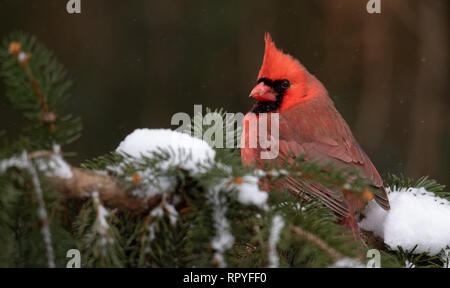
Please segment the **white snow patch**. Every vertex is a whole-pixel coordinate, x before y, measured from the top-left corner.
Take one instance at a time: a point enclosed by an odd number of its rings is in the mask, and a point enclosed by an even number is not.
[[[167,212],[171,225],[175,225],[177,222],[179,214],[173,204],[169,203],[167,198],[167,194],[163,194],[163,197],[160,204],[151,210],[150,215],[154,218],[148,227],[148,234],[147,239],[149,243],[153,241],[156,237],[156,231],[158,220],[164,216]],[[146,247],[146,252],[152,251],[151,244]]]
[[[225,197],[221,193],[221,188],[225,185],[219,185],[210,188],[208,197],[208,201],[214,206],[213,213],[213,221],[214,227],[216,231],[216,235],[212,238],[211,243],[212,248],[216,251],[214,257],[215,261],[217,261],[219,268],[226,268],[226,262],[224,258],[223,253],[224,252],[232,247],[234,243],[234,237],[230,231],[229,223],[226,217],[226,213],[228,208]]]
[[[36,159],[37,169],[42,172],[48,177],[55,177],[63,179],[69,179],[73,177],[73,175],[69,164],[61,157],[60,153],[60,149],[59,145],[54,145],[54,153],[47,159],[40,158]]]
[[[447,248],[443,250],[440,255],[444,263],[443,268],[450,268],[450,248]]]
[[[359,226],[364,230],[373,231],[375,235],[383,238],[385,243],[392,249],[397,250],[397,246],[401,246],[404,250],[412,250],[416,244],[417,246],[415,253],[429,252],[432,255],[437,255],[450,244],[450,202],[444,199],[438,197],[433,193],[429,192],[423,188],[404,188],[392,190],[387,189],[391,207],[390,211],[386,211],[381,208],[372,200],[364,211],[365,217]]]
[[[167,211],[169,218],[170,221],[172,225],[175,225],[178,219],[178,213],[176,209],[172,204],[166,203],[165,202],[165,207]]]
[[[193,137],[187,134],[167,129],[149,129],[145,128],[135,130],[122,141],[116,150],[116,152],[128,154],[136,158],[144,156],[151,157],[153,153],[161,152],[161,149],[174,154],[165,164],[165,168],[172,166],[176,166],[189,171],[194,174],[202,172],[210,166],[211,162],[215,157],[215,151],[209,146],[207,142],[201,139]]]
[[[4,159],[0,161],[0,173],[3,173],[10,168],[15,167],[20,169],[24,169],[28,167],[29,165],[27,153],[24,151],[21,156],[14,156],[7,159]]]
[[[25,52],[21,51],[18,55],[18,61],[21,63],[27,60],[27,54]]]
[[[175,177],[171,176],[164,175],[165,171],[161,171],[157,172],[150,168],[141,171],[135,172],[141,180],[141,185],[137,188],[132,191],[132,195],[146,199],[147,199],[153,196],[169,191],[173,188],[176,183]],[[132,175],[125,178],[130,182],[134,180],[133,179]]]
[[[135,130],[122,141],[116,150],[119,154],[130,155],[136,159],[129,159],[125,158],[125,162],[118,165],[108,166],[107,170],[115,173],[119,175],[123,174],[123,170],[126,165],[132,165],[141,168],[143,163],[143,157],[150,158],[154,157],[155,153],[160,153],[163,151],[170,153],[170,158],[162,161],[155,167],[148,168],[142,171],[135,172],[141,181],[140,185],[133,191],[133,195],[147,199],[155,195],[164,193],[173,189],[176,182],[174,177],[167,176],[167,171],[171,168],[179,168],[187,170],[192,175],[197,175],[210,169],[213,163],[215,156],[215,151],[204,141],[186,134],[168,129],[149,129],[145,128]],[[133,177],[128,177],[128,181],[133,181]]]
[[[268,208],[266,203],[268,198],[268,193],[259,189],[258,183],[259,179],[254,176],[247,175],[242,177],[243,179],[243,183],[235,185],[238,192],[238,201],[245,205],[254,205],[264,209]]]
[[[101,240],[102,250],[105,255],[106,251],[106,247],[108,243],[113,243],[113,239],[109,234],[109,225],[107,221],[107,219],[110,215],[110,214],[102,204],[99,198],[99,194],[98,191],[94,191],[92,194],[93,201],[97,211],[97,215],[95,223],[95,227],[96,231],[100,234]]]
[[[64,179],[69,179],[73,177],[73,175],[69,164],[62,158],[60,154],[61,150],[59,145],[55,144],[53,148],[54,155],[53,153],[48,159],[38,158],[34,161],[36,165],[37,170],[44,173],[47,177],[56,177]],[[28,158],[24,159],[24,155],[28,156],[25,151],[20,158],[16,156],[0,161],[0,173],[2,173],[11,167],[15,167],[23,169],[25,168],[29,168],[29,165],[32,165]]]
[[[279,265],[279,257],[277,252],[277,248],[276,248],[280,238],[280,234],[285,224],[284,219],[278,214],[273,217],[271,229],[269,239],[269,251],[268,255],[269,261],[269,268],[277,268]]]

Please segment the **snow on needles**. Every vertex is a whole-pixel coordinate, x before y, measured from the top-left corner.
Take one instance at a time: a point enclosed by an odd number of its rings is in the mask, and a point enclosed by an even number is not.
[[[268,198],[268,193],[260,190],[258,184],[259,178],[251,175],[247,175],[242,177],[244,182],[239,185],[235,185],[238,192],[238,201],[245,205],[254,205],[263,209],[268,208],[266,203]]]
[[[110,214],[102,204],[100,200],[98,191],[94,191],[92,194],[94,204],[97,211],[97,215],[95,223],[95,230],[99,233],[100,237],[100,241],[103,255],[107,254],[106,253],[108,242],[110,245],[114,241],[112,237],[110,237],[109,232],[109,225],[106,218],[110,217]]]
[[[31,161],[28,158],[28,154],[24,150],[20,156],[14,156],[8,159],[0,160],[0,174],[4,173],[10,168],[14,167],[27,170],[30,174],[33,186],[34,187],[33,192],[35,195],[38,205],[37,213],[39,219],[41,223],[41,231],[44,241],[45,246],[48,265],[51,269],[55,267],[55,259],[54,252],[51,239],[51,235],[47,212],[45,205],[44,199],[43,192],[38,174],[38,172]]]
[[[216,235],[212,238],[211,243],[212,248],[216,251],[214,257],[214,259],[217,263],[220,268],[226,268],[226,262],[223,253],[224,252],[232,247],[234,243],[234,237],[230,231],[230,226],[228,221],[226,217],[226,213],[228,209],[225,197],[222,193],[221,188],[225,186],[223,184],[210,188],[208,195],[208,200],[213,206],[213,224],[216,231]]]
[[[150,167],[136,172],[139,176],[141,187],[134,190],[133,194],[148,197],[157,193],[165,195],[164,191],[169,191],[174,183],[172,177],[165,174],[169,169],[177,167],[185,170],[193,176],[205,173],[215,165],[229,175],[223,179],[212,181],[208,190],[208,201],[214,207],[212,218],[216,234],[211,240],[211,246],[215,250],[214,259],[219,267],[226,267],[224,252],[232,247],[234,240],[226,214],[228,208],[226,194],[237,191],[237,200],[244,205],[253,205],[262,209],[268,209],[267,201],[268,197],[266,192],[260,190],[258,185],[259,177],[251,175],[244,176],[237,181],[232,174],[232,168],[215,160],[216,153],[207,142],[184,133],[165,129],[136,129],[123,140],[115,151],[120,154],[129,155],[136,159],[125,159],[124,163],[114,166],[107,167],[108,170],[121,174],[125,165],[138,165],[144,158],[151,158],[162,152],[168,152],[170,157],[166,160],[162,160],[156,167]],[[274,223],[272,239],[273,253],[275,253],[279,235],[279,231],[283,225],[277,217]],[[153,240],[155,236],[155,226],[153,222],[149,227],[149,241]],[[176,210],[172,208],[171,213],[174,224],[177,218]],[[162,214],[163,210],[158,207],[153,211]],[[273,266],[277,265],[276,255],[273,255]]]
[[[414,246],[418,245],[414,253],[428,252],[432,255],[437,255],[450,244],[450,202],[442,198],[437,197],[434,193],[429,192],[423,188],[404,188],[392,190],[387,189],[391,207],[391,211],[386,211],[379,207],[374,201],[370,202],[365,211],[365,219],[360,223],[360,227],[365,230],[372,231],[378,236],[384,239],[385,243],[395,250],[399,246],[406,250],[412,250]]]
[[[167,129],[136,129],[121,142],[116,151],[120,153],[125,153],[137,158],[144,156],[152,156],[152,153],[158,153],[163,149],[174,154],[169,163],[166,163],[167,167],[172,166],[176,166],[189,171],[194,174],[201,172],[210,165],[210,161],[215,158],[215,151],[209,146],[207,142],[201,139],[193,137],[187,134]]]
[[[53,148],[53,154],[47,159],[41,159],[43,158],[36,159],[36,164],[39,171],[43,171],[47,177],[56,177],[64,179],[69,179],[73,177],[73,175],[69,164],[62,158],[60,146],[54,143]]]
[[[149,129],[145,128],[135,130],[122,141],[116,150],[120,154],[133,156],[135,159],[126,158],[124,162],[117,165],[107,167],[107,170],[111,171],[120,175],[126,165],[132,165],[138,167],[143,167],[140,164],[144,163],[144,158],[152,158],[157,154],[165,152],[169,153],[169,158],[165,160],[163,159],[158,163],[156,167],[149,167],[143,170],[138,170],[137,175],[141,181],[141,187],[133,191],[134,195],[146,198],[171,190],[175,184],[175,180],[173,176],[167,175],[167,171],[171,168],[180,168],[185,170],[193,176],[207,171],[212,167],[216,152],[204,141],[186,134],[168,129]],[[131,181],[133,177],[129,177]]]
[[[272,225],[270,233],[269,242],[269,268],[277,268],[279,264],[279,258],[276,247],[280,239],[280,234],[285,224],[284,220],[279,214],[275,215],[272,221]]]

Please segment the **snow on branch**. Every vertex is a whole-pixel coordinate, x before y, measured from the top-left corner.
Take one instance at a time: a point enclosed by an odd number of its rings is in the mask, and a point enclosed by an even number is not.
[[[51,268],[57,267],[55,265],[55,259],[54,252],[51,239],[51,233],[50,231],[48,217],[43,196],[43,192],[37,170],[36,169],[25,151],[19,156],[14,156],[8,159],[0,160],[0,174],[5,173],[8,169],[13,167],[26,170],[30,174],[32,182],[33,188],[33,193],[34,193],[38,203],[38,208],[37,213],[45,246],[48,267]]]
[[[94,224],[94,228],[96,232],[100,235],[100,242],[102,249],[102,254],[106,254],[107,245],[113,243],[114,239],[111,236],[109,230],[109,225],[106,218],[110,217],[110,214],[106,208],[102,204],[99,198],[99,194],[96,190],[92,193],[92,197],[96,212],[96,219]]]
[[[415,188],[387,189],[391,210],[387,212],[371,201],[365,211],[365,218],[360,224],[361,228],[369,231],[373,231],[376,236],[383,238],[385,243],[393,250],[398,250],[400,246],[405,250],[413,250],[416,245],[415,253],[420,253],[427,252],[431,255],[437,255],[444,249],[450,246],[450,201],[441,198],[421,187],[422,188]]]
[[[27,169],[32,161],[35,160],[38,170],[44,173],[50,183],[55,186],[60,193],[68,198],[90,198],[93,191],[97,191],[101,201],[111,207],[125,209],[135,211],[141,211],[158,204],[160,200],[160,196],[145,200],[133,196],[130,188],[126,188],[121,179],[86,169],[76,168],[71,166],[63,160],[61,156],[53,151],[40,150],[28,154],[25,152],[20,157],[16,156],[0,161],[0,173],[3,173],[11,167],[15,167],[21,169]]]
[[[158,164],[162,170],[166,170],[172,167],[178,167],[187,171],[194,175],[205,171],[210,168],[215,156],[216,152],[209,146],[207,142],[184,133],[179,132],[168,129],[136,129],[122,141],[116,150],[116,152],[133,156],[136,160],[146,156],[150,157],[159,152],[163,149],[171,152],[171,158]]]
[[[276,247],[280,239],[280,234],[282,230],[285,225],[285,223],[282,217],[282,216],[278,215],[278,214],[273,217],[271,231],[270,229],[269,244],[269,254],[268,252],[269,260],[269,268],[277,268],[279,265],[279,258]]]

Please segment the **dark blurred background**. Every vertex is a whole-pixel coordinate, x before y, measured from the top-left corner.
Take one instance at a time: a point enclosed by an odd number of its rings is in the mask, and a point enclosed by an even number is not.
[[[169,128],[171,116],[180,111],[192,114],[194,103],[213,108],[223,108],[231,112],[247,112],[252,105],[247,96],[254,84],[262,59],[264,47],[263,36],[265,31],[269,31],[279,47],[297,58],[324,83],[339,110],[350,125],[356,137],[372,159],[381,174],[403,172],[412,177],[428,175],[445,184],[450,184],[450,105],[448,73],[449,61],[449,0],[381,0],[382,14],[367,14],[366,0],[216,1],[136,1],[82,0],[82,14],[71,15],[66,12],[66,0],[0,0],[0,38],[15,30],[21,30],[37,36],[66,66],[75,81],[69,105],[74,114],[82,116],[84,127],[83,137],[69,148],[79,154],[70,160],[75,164],[114,149],[127,134],[138,127]],[[13,128],[20,125],[20,116],[9,110],[8,103],[0,103],[0,128]],[[0,93],[4,93],[4,87],[0,85]]]

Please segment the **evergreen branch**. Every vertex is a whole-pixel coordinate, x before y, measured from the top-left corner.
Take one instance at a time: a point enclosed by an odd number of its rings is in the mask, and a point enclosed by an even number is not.
[[[34,188],[34,193],[37,199],[38,203],[38,210],[39,226],[41,226],[41,230],[45,245],[45,249],[49,268],[56,268],[55,264],[54,253],[51,241],[51,237],[50,233],[49,222],[46,209],[42,190],[37,172],[33,165],[28,162],[27,169],[31,175]]]
[[[34,38],[23,33],[13,33],[8,37],[6,37],[0,50],[0,75],[3,79],[6,89],[6,96],[14,107],[22,112],[23,116],[28,120],[24,130],[29,137],[33,139],[32,146],[26,150],[47,149],[55,143],[62,145],[69,144],[79,137],[81,129],[80,119],[66,113],[62,108],[68,97],[68,90],[73,82],[67,77],[67,73],[63,67],[50,52]]]
[[[31,57],[31,53],[22,51],[21,43],[17,42],[11,42],[9,48],[10,54],[17,56],[19,64],[23,67],[25,71],[29,81],[39,101],[42,110],[42,114],[40,118],[42,122],[50,123],[50,129],[52,132],[56,129],[54,123],[56,119],[56,115],[50,111],[41,88],[34,75],[30,67],[28,62]]]
[[[157,202],[159,200],[152,198],[146,203],[140,199],[132,195],[129,190],[123,188],[119,180],[112,176],[99,174],[85,169],[71,167],[73,177],[69,179],[54,178],[50,179],[52,183],[56,185],[58,191],[68,198],[85,198],[90,195],[93,191],[98,191],[100,199],[108,206],[113,207],[136,211],[145,209],[152,206],[153,201]]]
[[[328,254],[336,261],[343,258],[345,257],[340,253],[327,244],[327,243],[320,238],[313,234],[305,230],[298,226],[291,225],[290,228],[291,231],[301,237],[304,238],[309,241],[312,242],[322,250]]]
[[[135,196],[131,194],[131,189],[127,189],[120,179],[110,175],[100,174],[94,171],[70,166],[73,177],[69,178],[49,177],[49,182],[56,187],[58,192],[65,196],[66,198],[81,199],[90,197],[93,192],[97,191],[102,202],[104,202],[107,206],[139,212],[156,206],[161,200],[160,196],[158,195],[147,200]],[[30,153],[28,157],[31,160],[39,158],[48,158],[55,154],[51,151],[42,150]]]
[[[38,221],[39,226],[41,231],[44,242],[45,251],[47,262],[49,268],[55,268],[55,261],[54,250],[52,245],[49,222],[42,189],[40,180],[38,174],[38,172],[32,163],[26,152],[23,152],[20,157],[14,157],[4,160],[0,162],[0,174],[6,172],[9,168],[15,168],[24,169],[31,177],[31,181],[33,189],[32,191],[35,197],[35,199],[38,205],[37,209]]]

